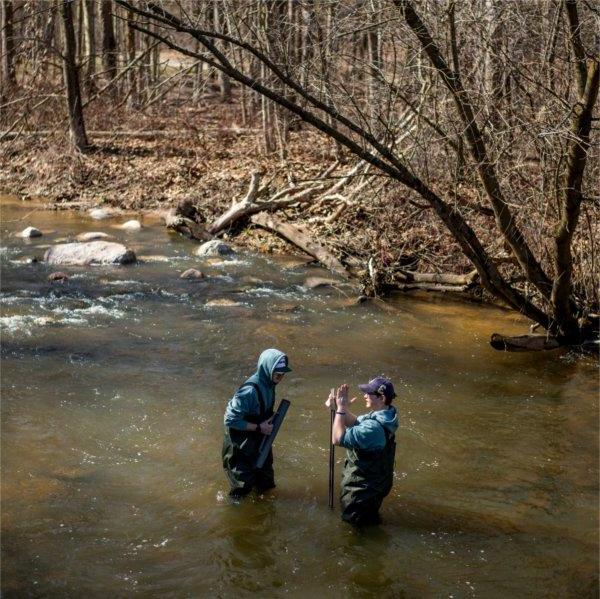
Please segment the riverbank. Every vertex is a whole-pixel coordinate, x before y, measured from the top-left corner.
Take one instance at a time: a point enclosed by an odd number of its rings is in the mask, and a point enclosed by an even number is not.
[[[370,172],[356,171],[356,161],[312,129],[296,122],[290,130],[285,160],[276,153],[267,154],[262,150],[261,131],[241,124],[238,102],[221,103],[209,95],[198,106],[138,113],[127,110],[111,112],[110,131],[106,126],[105,108],[87,113],[87,125],[93,149],[85,154],[65,152],[67,134],[61,130],[24,133],[0,145],[3,161],[7,166],[0,174],[0,193],[16,195],[26,200],[43,199],[49,208],[86,211],[96,207],[110,207],[141,214],[164,213],[185,199],[194,206],[202,223],[209,224],[246,195],[253,173],[261,173],[261,199],[266,200],[286,189],[318,188],[318,194],[305,201],[295,202],[276,211],[277,216],[286,222],[299,226],[345,265],[350,265],[359,278],[368,277],[367,265],[370,259],[380,273],[396,265],[415,271],[467,274],[472,268],[431,210],[404,188]],[[244,219],[221,233],[248,249],[271,253],[299,251],[280,237]],[[473,215],[485,220],[488,215]]]

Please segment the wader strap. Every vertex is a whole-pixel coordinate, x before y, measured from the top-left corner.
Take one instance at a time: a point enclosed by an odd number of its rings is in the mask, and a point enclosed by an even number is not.
[[[383,429],[386,441],[386,446],[394,438],[394,434],[391,433],[384,425],[379,422]]]
[[[256,383],[252,382],[247,382],[238,389],[241,389],[248,386],[250,386],[256,391],[260,409],[260,413],[259,415],[261,418],[265,416],[266,412],[264,401],[261,391],[259,387]]]

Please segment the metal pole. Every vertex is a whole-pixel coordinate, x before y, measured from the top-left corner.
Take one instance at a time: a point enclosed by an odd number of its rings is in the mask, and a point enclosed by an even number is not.
[[[334,472],[335,458],[334,453],[335,447],[332,441],[333,424],[334,422],[336,407],[334,399],[330,406],[330,417],[329,440],[329,502],[328,504],[330,509],[334,509]],[[334,388],[331,391],[330,397],[334,394]]]

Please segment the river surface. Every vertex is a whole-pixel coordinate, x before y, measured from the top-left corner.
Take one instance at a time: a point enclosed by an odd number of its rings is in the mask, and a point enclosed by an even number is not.
[[[563,350],[541,353],[507,354],[490,349],[490,333],[523,333],[527,324],[516,315],[488,306],[400,296],[386,306],[350,303],[356,292],[341,283],[335,289],[308,290],[302,286],[307,277],[328,275],[321,269],[292,259],[241,252],[228,261],[194,257],[195,243],[168,233],[158,222],[145,219],[142,231],[127,233],[113,227],[132,215],[97,222],[80,213],[37,210],[29,203],[4,202],[2,210],[2,380],[2,597],[22,597],[272,597],[597,597],[598,560],[598,371],[594,359],[576,357]],[[382,372],[395,382],[400,419],[394,488],[382,507],[382,526],[356,531],[327,508],[329,414],[323,404],[331,386],[347,381],[359,397],[354,412],[365,411],[356,385]],[[288,353],[293,370],[277,389],[292,404],[275,444],[276,490],[238,502],[229,501],[220,459],[223,411],[231,394],[253,370],[260,351],[273,346]],[[125,267],[57,267],[27,262],[51,244],[84,231],[107,231],[136,251],[143,263]],[[45,232],[42,238],[23,240],[14,234],[32,224]],[[194,266],[208,275],[203,281],[180,280],[179,273]],[[48,283],[47,275],[59,269],[71,275],[65,283]],[[344,450],[336,449],[336,498]]]

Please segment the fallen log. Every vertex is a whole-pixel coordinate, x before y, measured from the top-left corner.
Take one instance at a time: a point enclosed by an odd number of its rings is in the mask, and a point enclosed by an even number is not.
[[[468,285],[457,285],[422,282],[412,282],[410,283],[395,283],[389,288],[392,290],[404,291],[417,290],[421,290],[439,292],[449,292],[462,293],[468,290]]]
[[[251,222],[265,229],[276,233],[304,251],[313,257],[333,272],[346,278],[350,276],[348,272],[338,259],[322,246],[313,241],[313,235],[307,230],[301,226],[283,222],[272,215],[262,212],[251,216]]]
[[[551,336],[541,335],[524,335],[511,337],[495,333],[491,337],[490,344],[494,349],[512,352],[535,351],[541,351],[550,350],[558,348],[560,344],[557,339]]]
[[[443,273],[417,273],[409,271],[401,271],[398,273],[403,283],[433,283],[442,285],[459,286],[468,286],[474,282],[478,275],[477,271],[474,270],[469,273],[463,275]]]

